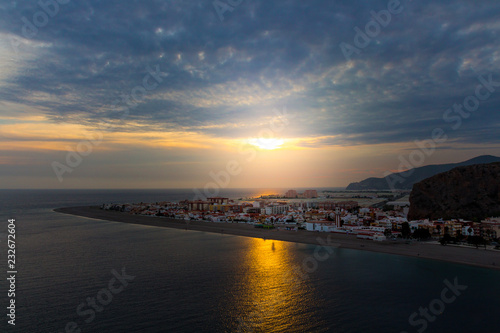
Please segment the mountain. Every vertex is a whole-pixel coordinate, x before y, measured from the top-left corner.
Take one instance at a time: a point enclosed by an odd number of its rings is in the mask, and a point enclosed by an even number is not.
[[[459,163],[424,166],[408,170],[403,172],[391,174],[383,178],[369,178],[359,182],[349,184],[346,190],[387,190],[392,189],[407,190],[411,190],[414,184],[440,173],[448,171],[456,167],[463,166],[500,162],[500,157],[497,157],[489,155],[484,155]]]
[[[443,219],[458,218],[472,220],[495,216],[500,216],[500,163],[490,163],[459,167],[424,180],[414,185],[410,197],[410,209],[408,215],[409,220],[445,218]]]

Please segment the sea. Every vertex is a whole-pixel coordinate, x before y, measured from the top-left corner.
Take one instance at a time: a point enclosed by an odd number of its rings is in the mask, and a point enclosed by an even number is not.
[[[310,245],[213,233],[136,225],[78,217],[54,212],[54,208],[112,203],[175,201],[192,198],[193,190],[0,190],[0,246],[1,250],[0,309],[1,315],[0,332],[43,333],[83,332],[94,333],[135,332],[395,332],[500,332],[500,271],[430,260],[324,246],[320,244]],[[256,189],[223,189],[219,195],[237,199],[281,192]],[[7,234],[15,229],[15,274],[9,274]],[[16,220],[9,229],[9,219]]]

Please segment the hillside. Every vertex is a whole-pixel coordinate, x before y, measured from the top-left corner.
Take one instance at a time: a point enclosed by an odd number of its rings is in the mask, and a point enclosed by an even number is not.
[[[410,197],[410,210],[408,216],[408,220],[426,219],[424,218],[436,219],[443,218],[484,219],[485,217],[500,216],[500,163],[492,163],[458,167],[424,180],[414,185]]]
[[[500,157],[497,157],[489,155],[483,155],[463,162],[450,164],[432,165],[425,166],[412,169],[399,173],[395,173],[383,178],[369,178],[359,182],[349,184],[346,190],[386,190],[391,189],[390,185],[391,181],[394,184],[393,189],[409,190],[412,189],[413,185],[425,179],[440,173],[448,171],[456,167],[473,165],[478,164],[485,164],[489,163],[500,162]],[[395,179],[402,180],[399,182],[394,182]],[[394,177],[391,179],[387,179],[390,177]]]

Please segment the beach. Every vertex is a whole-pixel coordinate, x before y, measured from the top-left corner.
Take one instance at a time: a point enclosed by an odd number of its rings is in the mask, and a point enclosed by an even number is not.
[[[500,251],[481,248],[467,248],[448,245],[444,246],[430,242],[420,242],[414,241],[410,243],[388,241],[384,242],[377,242],[370,240],[361,240],[352,235],[304,231],[306,230],[290,231],[273,229],[269,230],[256,228],[252,225],[244,223],[230,223],[180,220],[171,218],[134,215],[122,212],[103,210],[96,206],[79,206],[54,209],[55,212],[108,221],[127,223],[142,225],[227,234],[241,236],[318,245],[328,245],[334,247],[351,249],[422,258],[436,260],[500,270]]]

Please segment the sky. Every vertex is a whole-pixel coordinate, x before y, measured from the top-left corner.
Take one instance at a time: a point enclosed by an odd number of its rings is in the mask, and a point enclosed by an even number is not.
[[[370,177],[382,177],[390,172],[431,164],[459,162],[484,154],[500,156],[500,3],[496,0],[469,1],[391,0],[377,1],[261,0],[153,0],[149,1],[115,0],[34,0],[16,1],[0,0],[0,188],[255,188],[338,187]]]

